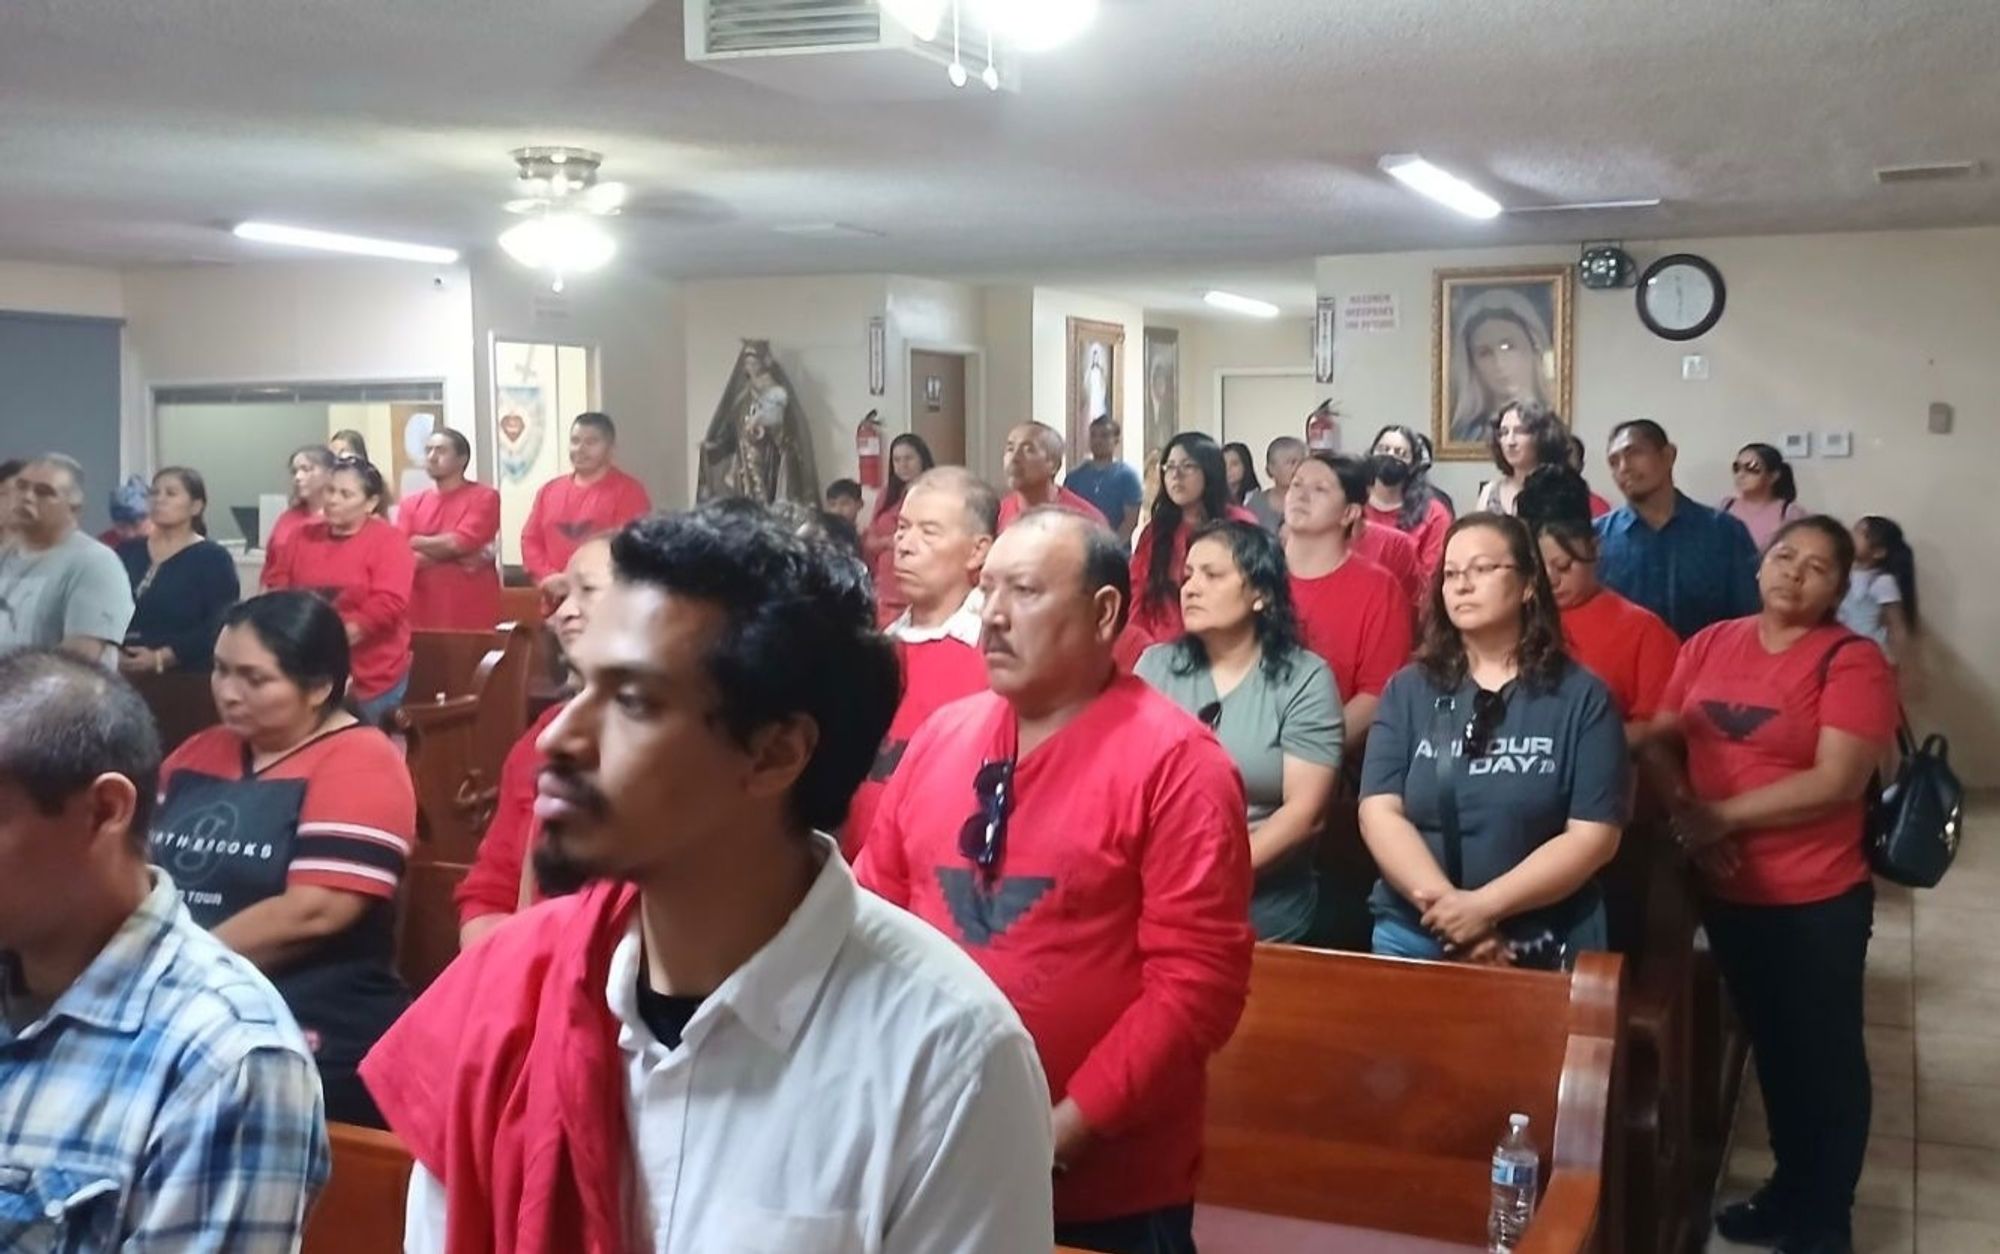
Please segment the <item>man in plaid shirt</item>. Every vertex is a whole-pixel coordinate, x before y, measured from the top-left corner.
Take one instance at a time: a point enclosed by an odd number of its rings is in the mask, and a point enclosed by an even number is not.
[[[199,1254],[295,1250],[310,1201],[328,1175],[329,1159],[318,1078],[308,1049],[279,995],[254,967],[193,924],[170,878],[147,864],[147,823],[155,798],[160,751],[149,710],[123,680],[51,650],[0,655],[0,1248]]]

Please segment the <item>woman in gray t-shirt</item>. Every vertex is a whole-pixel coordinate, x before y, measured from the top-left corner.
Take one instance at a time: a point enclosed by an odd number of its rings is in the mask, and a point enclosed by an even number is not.
[[[1220,520],[1198,529],[1189,547],[1180,600],[1187,632],[1180,640],[1150,647],[1134,668],[1140,678],[1211,726],[1243,777],[1247,794],[1252,863],[1257,877],[1250,913],[1259,940],[1300,941],[1309,932],[1318,898],[1313,849],[1335,787],[1343,739],[1342,705],[1329,668],[1304,646],[1292,605],[1283,555],[1274,537],[1255,523]]]
[[[1409,958],[1452,958],[1496,962],[1552,959],[1564,951],[1605,948],[1605,916],[1595,875],[1614,856],[1629,809],[1629,761],[1622,722],[1604,684],[1567,656],[1552,590],[1524,523],[1512,517],[1476,512],[1450,529],[1416,661],[1389,681],[1369,736],[1360,791],[1361,832],[1382,873],[1373,896],[1375,952]]]

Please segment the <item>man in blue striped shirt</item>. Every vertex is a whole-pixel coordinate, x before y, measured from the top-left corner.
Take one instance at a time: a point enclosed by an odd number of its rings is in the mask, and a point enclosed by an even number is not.
[[[329,1163],[320,1089],[310,1053],[278,994],[255,968],[192,923],[169,877],[147,863],[147,821],[155,799],[160,751],[150,712],[123,680],[57,652],[36,650],[0,655],[0,1250],[43,1249],[188,1254],[296,1250],[309,1203],[327,1176]]]

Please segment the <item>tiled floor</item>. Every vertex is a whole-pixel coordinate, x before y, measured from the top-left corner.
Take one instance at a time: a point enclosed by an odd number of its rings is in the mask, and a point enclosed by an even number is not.
[[[1867,1033],[1876,1100],[1868,1159],[1858,1191],[1855,1225],[1858,1254],[2000,1254],[2000,798],[1988,797],[1971,806],[1958,862],[1939,888],[1918,892],[1884,886],[1879,895],[1869,959]],[[1748,1077],[1723,1200],[1743,1197],[1767,1175],[1772,1165],[1754,1077]],[[1743,1249],[1712,1237],[1709,1254]]]

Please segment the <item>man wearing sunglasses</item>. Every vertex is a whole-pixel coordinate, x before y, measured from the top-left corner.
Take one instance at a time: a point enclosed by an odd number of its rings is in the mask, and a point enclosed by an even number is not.
[[[983,648],[991,690],[944,708],[916,734],[882,800],[856,873],[864,884],[956,939],[1018,1008],[1040,1051],[1054,1100],[1057,1243],[1118,1254],[1165,1254],[1192,1249],[1192,1204],[1203,1122],[1205,1066],[1233,1031],[1246,997],[1253,939],[1248,915],[1251,877],[1244,791],[1231,761],[1208,728],[1114,664],[1114,644],[1125,624],[1130,574],[1118,537],[1102,525],[1058,508],[1031,510],[996,540],[981,575]]]
[[[537,813],[544,847],[596,883],[523,914],[462,955],[368,1056],[363,1073],[393,1129],[415,1155],[405,1248],[414,1252],[506,1248],[528,1254],[580,1251],[877,1250],[889,1254],[1011,1254],[1050,1246],[1048,1089],[1031,1040],[1001,994],[943,937],[857,888],[832,838],[894,712],[898,678],[861,561],[826,542],[800,538],[763,507],[738,499],[633,522],[612,541],[613,577],[569,657],[583,688],[545,730]]]

